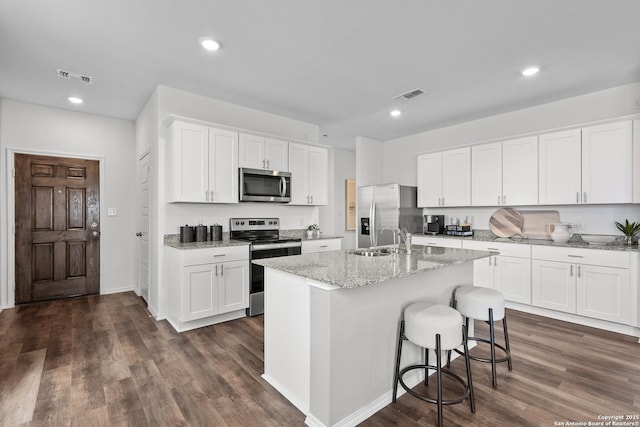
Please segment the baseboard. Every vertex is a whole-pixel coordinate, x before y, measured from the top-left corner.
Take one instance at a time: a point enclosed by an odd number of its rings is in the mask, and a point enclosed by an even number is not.
[[[101,295],[106,295],[120,293],[134,291],[133,285],[128,287],[126,287],[111,289],[105,290],[101,289],[100,292]]]
[[[273,387],[291,403],[298,409],[305,414],[308,414],[309,410],[308,403],[303,402],[299,399],[292,393],[291,393],[284,387],[267,374],[262,374],[261,377],[266,381]],[[318,426],[322,426],[321,422],[320,424],[313,424]]]

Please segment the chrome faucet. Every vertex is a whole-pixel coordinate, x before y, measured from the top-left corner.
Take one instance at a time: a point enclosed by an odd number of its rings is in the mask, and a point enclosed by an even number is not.
[[[399,238],[399,244],[401,239],[402,240],[404,241],[405,250],[407,254],[411,254],[411,233],[410,233],[404,228],[397,230]]]
[[[393,247],[394,251],[396,251],[397,252],[399,248],[398,244],[396,242],[396,236],[400,230],[390,227],[384,227],[381,229],[381,233],[385,231],[391,231],[393,234],[393,242],[394,240]]]

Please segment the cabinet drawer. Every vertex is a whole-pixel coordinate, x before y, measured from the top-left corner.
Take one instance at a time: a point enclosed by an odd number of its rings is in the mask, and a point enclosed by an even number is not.
[[[306,240],[302,242],[302,253],[310,253],[330,251],[341,250],[341,239],[323,239],[321,240]]]
[[[243,246],[232,246],[220,248],[212,248],[188,250],[183,250],[182,258],[183,266],[187,266],[230,261],[243,260],[249,260],[249,251],[248,246],[241,245]]]
[[[428,246],[444,247],[449,248],[462,248],[462,240],[457,238],[444,238],[429,236],[420,236],[412,235],[412,244]]]
[[[496,242],[472,241],[464,240],[462,247],[466,249],[492,251],[498,251],[502,256],[506,256],[528,258],[531,256],[531,246],[526,244],[516,244]]]
[[[584,264],[623,268],[630,268],[630,254],[626,252],[576,248],[546,247],[548,246],[534,246],[532,249],[532,258],[535,259]]]

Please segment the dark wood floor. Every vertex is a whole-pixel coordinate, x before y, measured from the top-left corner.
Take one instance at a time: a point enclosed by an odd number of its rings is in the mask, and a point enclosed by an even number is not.
[[[304,416],[260,377],[263,367],[262,317],[248,318],[178,334],[165,322],[157,322],[149,317],[142,301],[133,292],[42,303],[3,311],[0,315],[0,425],[157,426],[304,426]],[[491,389],[489,366],[476,362],[472,364],[477,402],[477,414],[471,414],[466,403],[445,407],[445,424],[449,426],[550,426],[563,421],[595,421],[599,415],[640,414],[640,348],[637,339],[521,313],[509,311],[509,323],[515,371],[508,373],[504,365],[499,368],[498,389]],[[395,405],[389,405],[361,425],[367,426],[430,426],[436,423],[435,407],[404,394]],[[464,365],[458,359],[451,365],[454,371],[464,373]],[[484,325],[478,324],[479,334],[487,333]]]

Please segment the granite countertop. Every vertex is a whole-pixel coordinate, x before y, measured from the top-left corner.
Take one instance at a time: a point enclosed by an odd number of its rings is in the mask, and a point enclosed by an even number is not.
[[[207,241],[199,242],[181,243],[179,240],[179,235],[177,234],[165,235],[164,240],[164,245],[167,246],[178,249],[193,249],[216,248],[234,246],[248,246],[250,242],[229,239],[229,233],[223,233],[223,239],[220,241]]]
[[[169,234],[164,236],[164,245],[178,249],[193,249],[214,248],[243,245],[248,245],[250,242],[230,239],[229,232],[223,232],[223,239],[220,241],[208,241],[200,242],[180,243],[178,234]],[[283,238],[299,238],[303,241],[312,240],[314,241],[319,240],[334,239],[343,238],[343,236],[336,236],[321,234],[317,237],[307,238],[306,230],[302,229],[303,230],[280,230],[280,236]]]
[[[447,235],[432,235],[414,234],[414,237],[422,237],[444,239],[452,239],[476,241],[509,243],[558,247],[577,248],[605,250],[624,251],[640,252],[640,249],[637,242],[631,247],[626,245],[624,236],[617,236],[613,242],[606,244],[590,244],[584,241],[579,234],[574,234],[568,242],[562,243],[555,242],[552,240],[514,238],[502,238],[498,237],[488,230],[480,230],[476,229],[473,236],[464,237]]]
[[[417,273],[472,261],[476,259],[492,256],[495,252],[431,247],[419,245],[412,245],[412,254],[408,255],[403,252],[385,256],[371,257],[356,255],[351,251],[335,251],[305,254],[296,256],[273,258],[252,261],[256,264],[282,271],[342,288],[356,288],[410,275]]]

